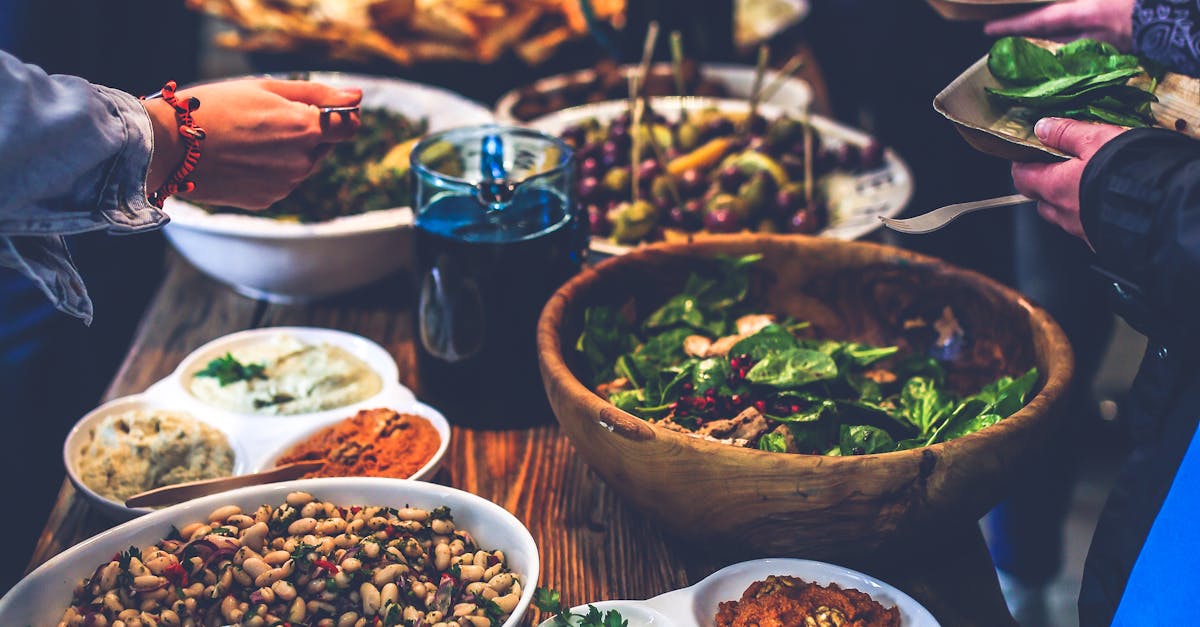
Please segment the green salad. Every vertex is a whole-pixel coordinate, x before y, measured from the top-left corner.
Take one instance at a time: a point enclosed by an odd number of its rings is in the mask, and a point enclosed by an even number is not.
[[[775,452],[834,455],[855,455],[890,452],[930,445],[972,433],[1003,420],[1023,407],[1039,378],[1036,367],[1015,378],[1004,376],[965,397],[948,388],[943,364],[925,355],[903,354],[898,346],[882,347],[815,337],[808,323],[761,312],[751,295],[751,270],[761,255],[718,259],[713,267],[692,273],[681,291],[637,323],[621,309],[601,306],[588,308],[576,348],[591,373],[594,390],[619,408],[662,427],[700,437]],[[935,326],[961,341],[962,333],[948,308]]]
[[[416,143],[426,132],[427,122],[411,120],[400,114],[383,109],[362,109],[360,130],[353,141],[337,144],[315,172],[295,189],[290,195],[265,210],[252,212],[230,207],[207,207],[209,211],[225,213],[250,213],[254,215],[306,222],[319,222],[354,214],[410,205],[412,193],[409,156]]]
[[[1089,39],[1081,39],[1064,45],[1053,52],[1024,38],[1007,36],[995,42],[988,55],[988,70],[1004,86],[1000,89],[986,88],[987,94],[997,102],[1010,107],[1028,107],[1039,117],[1054,116],[1102,122],[1131,127],[1148,127],[1156,123],[1149,107],[1158,100],[1154,94],[1156,83],[1137,56],[1121,53],[1109,44]]]

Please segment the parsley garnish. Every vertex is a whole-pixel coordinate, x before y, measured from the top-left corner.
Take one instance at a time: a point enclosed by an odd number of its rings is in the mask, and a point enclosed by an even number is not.
[[[277,393],[270,397],[270,399],[254,399],[253,404],[255,409],[260,409],[285,403],[295,400],[294,396],[284,393]]]
[[[249,381],[253,379],[266,379],[265,368],[263,364],[243,364],[227,352],[224,356],[214,359],[208,363],[204,369],[197,372],[194,376],[216,378],[222,387],[235,382],[244,380]]]
[[[589,611],[586,615],[574,614],[561,606],[561,596],[558,592],[551,589],[538,587],[535,591],[533,605],[539,610],[555,615],[553,626],[559,627],[572,627],[571,618],[577,618],[581,619],[575,627],[628,627],[628,620],[623,618],[618,611],[613,610],[603,613],[592,605],[587,606]]]
[[[311,555],[318,547],[318,545],[311,545],[303,543],[299,543],[289,557],[299,563],[304,563],[309,561]]]
[[[453,517],[449,508],[441,505],[430,512],[430,519],[439,519],[453,521]]]

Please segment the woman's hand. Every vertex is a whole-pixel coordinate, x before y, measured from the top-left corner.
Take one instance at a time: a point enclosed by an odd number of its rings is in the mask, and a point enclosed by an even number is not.
[[[1032,36],[1061,41],[1069,41],[1082,38],[1091,38],[1109,43],[1126,52],[1132,48],[1132,17],[1135,0],[1065,0],[1011,17],[990,21],[985,26],[985,33],[990,36],[1005,36],[1009,35]]]
[[[283,198],[310,174],[334,143],[351,139],[359,127],[359,115],[321,114],[318,107],[359,105],[362,90],[334,88],[312,82],[259,79],[244,79],[199,86],[176,92],[180,100],[195,96],[202,104],[193,114],[196,124],[206,131],[198,164],[189,179],[195,183],[195,190],[183,196],[190,200],[253,209],[262,209]],[[185,152],[173,108],[161,100],[143,100],[155,127],[155,147],[147,179],[147,192],[157,190],[178,168]]]
[[[1123,127],[1059,118],[1042,118],[1035,126],[1035,133],[1045,145],[1075,156],[1065,161],[1053,163],[1013,163],[1012,170],[1014,185],[1018,191],[1038,201],[1037,210],[1044,219],[1058,226],[1068,233],[1088,242],[1080,218],[1080,185],[1083,172],[1092,156],[1108,141],[1127,130]]]

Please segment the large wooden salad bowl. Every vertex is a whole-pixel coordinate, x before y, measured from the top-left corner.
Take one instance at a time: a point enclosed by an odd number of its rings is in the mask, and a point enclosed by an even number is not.
[[[676,534],[739,554],[824,558],[863,555],[894,538],[932,532],[952,521],[974,521],[1003,498],[1016,471],[1050,443],[1056,421],[1055,407],[1066,391],[1073,369],[1072,351],[1061,329],[1046,312],[1016,292],[974,272],[956,268],[936,259],[882,245],[797,236],[738,235],[708,238],[695,243],[648,246],[604,262],[574,278],[551,297],[539,321],[537,338],[544,384],[555,415],[581,455],[625,499]],[[762,274],[764,310],[810,321],[822,336],[877,344],[904,344],[904,320],[952,307],[969,343],[958,359],[946,365],[953,385],[966,388],[1037,366],[1041,375],[1035,394],[1021,411],[981,431],[932,446],[882,454],[842,457],[773,453],[721,444],[670,431],[623,412],[593,392],[577,374],[585,370],[574,349],[587,306],[633,304],[641,316],[678,290],[699,257],[763,253],[757,272]]]

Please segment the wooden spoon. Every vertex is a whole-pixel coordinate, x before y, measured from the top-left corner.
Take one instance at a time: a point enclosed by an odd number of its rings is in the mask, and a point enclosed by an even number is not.
[[[318,469],[325,464],[325,460],[311,460],[282,465],[267,471],[230,477],[202,480],[160,487],[134,495],[125,500],[125,505],[130,508],[169,505],[186,501],[195,498],[242,487],[296,479],[311,471]]]

